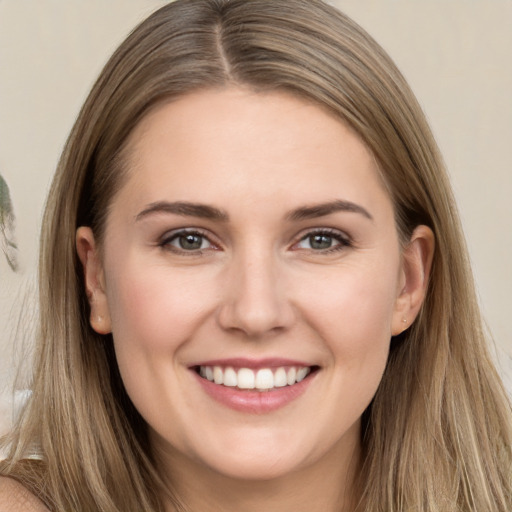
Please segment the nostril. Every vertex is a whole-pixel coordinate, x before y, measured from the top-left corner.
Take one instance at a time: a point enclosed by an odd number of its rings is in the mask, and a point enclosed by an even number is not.
[[[247,337],[260,338],[270,334],[276,334],[285,330],[293,324],[294,314],[290,306],[285,300],[271,299],[267,301],[260,301],[253,297],[246,296],[223,305],[219,310],[217,320],[222,329],[234,332],[238,331],[243,332]]]

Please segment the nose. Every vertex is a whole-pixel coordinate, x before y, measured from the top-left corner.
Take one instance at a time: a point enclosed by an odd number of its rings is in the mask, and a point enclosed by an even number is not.
[[[288,329],[293,324],[295,317],[294,309],[287,295],[285,279],[276,258],[269,255],[257,255],[253,253],[239,259],[230,266],[222,295],[223,299],[218,312],[218,323],[225,330],[242,333],[249,338],[259,338]]]

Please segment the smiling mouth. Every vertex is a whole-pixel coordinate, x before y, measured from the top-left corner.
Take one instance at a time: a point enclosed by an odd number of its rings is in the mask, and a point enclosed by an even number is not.
[[[234,388],[244,391],[248,390],[264,392],[271,391],[275,389],[289,387],[301,382],[320,368],[316,366],[306,366],[302,367],[294,366],[285,366],[274,368],[262,368],[255,370],[248,368],[236,368],[229,366],[225,367],[219,366],[198,366],[194,368],[200,377],[213,383],[222,386]]]

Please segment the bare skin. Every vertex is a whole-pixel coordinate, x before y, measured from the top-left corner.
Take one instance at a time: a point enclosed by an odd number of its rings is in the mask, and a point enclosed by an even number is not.
[[[353,443],[354,451],[350,458],[343,458],[347,453],[329,452],[329,460],[298,471],[281,477],[268,480],[247,480],[227,478],[223,475],[213,471],[203,465],[192,462],[178,453],[172,453],[173,466],[180,470],[172,470],[167,474],[170,486],[181,502],[186,505],[186,510],[194,511],[215,512],[219,510],[251,512],[258,512],[263,509],[269,512],[280,512],[284,510],[292,510],[296,512],[325,511],[342,512],[355,510],[356,500],[351,491],[355,488],[360,459],[359,444]],[[174,512],[174,506],[169,502],[166,507],[169,512]]]
[[[112,202],[101,249],[89,227],[77,231],[77,249],[85,271],[86,287],[91,306],[91,325],[98,333],[113,333],[118,365],[128,394],[150,428],[150,438],[163,476],[169,480],[181,500],[192,512],[291,511],[352,512],[356,498],[355,479],[360,463],[360,419],[378,387],[387,360],[390,339],[413,323],[424,297],[434,244],[432,231],[420,225],[404,248],[398,239],[391,200],[381,182],[374,158],[351,129],[318,107],[283,93],[260,94],[237,88],[196,92],[160,107],[145,118],[130,136],[128,179]],[[288,385],[302,391],[273,408],[242,407],[246,390],[210,381],[200,372],[216,365],[223,371],[236,360],[248,361],[259,372],[276,361],[291,360],[308,372],[304,381]],[[288,396],[285,392],[271,388],[268,396]]]
[[[39,499],[38,499],[23,486],[13,479],[5,477],[0,477],[0,512],[50,512]]]

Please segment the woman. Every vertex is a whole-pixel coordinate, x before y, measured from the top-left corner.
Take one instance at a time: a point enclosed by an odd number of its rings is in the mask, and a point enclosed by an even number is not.
[[[133,32],[110,59],[80,113],[63,154],[47,203],[41,249],[40,292],[41,322],[32,396],[9,439],[10,454],[2,466],[3,497],[31,492],[32,506],[58,510],[206,510],[467,511],[509,511],[512,505],[510,473],[512,468],[510,407],[487,352],[458,216],[439,153],[419,106],[399,72],[381,48],[352,21],[318,0],[179,0],[160,9]]]

